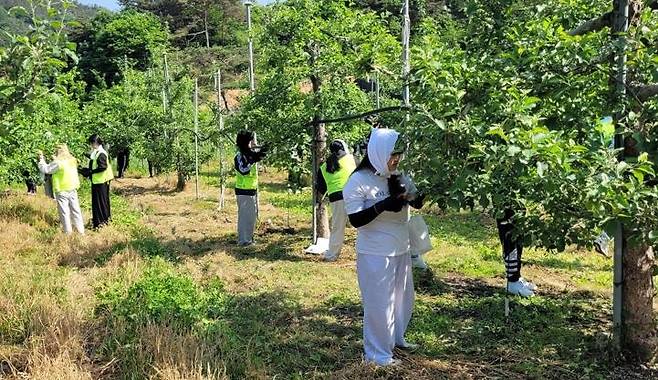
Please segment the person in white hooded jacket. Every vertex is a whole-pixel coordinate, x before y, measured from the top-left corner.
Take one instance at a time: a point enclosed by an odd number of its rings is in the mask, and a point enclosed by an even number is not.
[[[409,205],[419,209],[422,205],[422,197],[410,198],[414,185],[410,178],[398,174],[397,168],[403,153],[397,132],[390,129],[373,129],[368,145],[366,156],[349,179],[343,190],[346,212],[352,225],[357,228],[357,276],[364,310],[363,333],[365,358],[366,362],[382,366],[394,365],[400,362],[392,357],[394,348],[413,349],[417,346],[407,343],[404,336],[411,317],[414,301],[414,291],[411,265],[409,231],[408,223],[410,216]]]

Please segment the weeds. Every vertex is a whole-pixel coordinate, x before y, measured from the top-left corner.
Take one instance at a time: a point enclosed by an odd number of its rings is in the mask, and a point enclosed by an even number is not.
[[[102,284],[96,291],[98,303],[94,314],[108,327],[101,346],[103,354],[110,360],[119,352],[123,352],[118,361],[117,370],[121,373],[149,376],[147,369],[153,366],[156,351],[166,355],[168,351],[161,351],[161,344],[171,344],[166,342],[150,347],[143,347],[150,343],[145,337],[155,332],[167,331],[168,338],[178,341],[180,351],[194,351],[198,348],[210,352],[218,347],[212,342],[219,337],[231,335],[228,326],[223,319],[229,309],[231,298],[225,291],[221,280],[215,278],[200,286],[188,275],[176,272],[172,265],[158,257],[149,262],[140,276],[135,282],[129,284],[120,276]],[[186,346],[194,342],[195,348]],[[196,364],[191,360],[190,365]],[[216,369],[210,372],[217,373]]]

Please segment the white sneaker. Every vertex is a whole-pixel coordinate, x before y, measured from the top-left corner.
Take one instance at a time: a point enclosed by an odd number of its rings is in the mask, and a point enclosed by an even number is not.
[[[428,267],[421,255],[417,256],[412,256],[411,258],[412,262],[412,266],[413,268],[417,268],[425,270],[429,268]]]
[[[517,295],[523,297],[530,297],[534,296],[534,292],[525,286],[522,281],[517,281],[513,282],[508,282],[507,287],[507,292],[510,294]]]
[[[535,291],[537,290],[537,286],[533,283],[526,280],[525,278],[521,277],[519,280],[525,287],[534,292]]]
[[[402,364],[402,361],[398,359],[390,359],[390,360],[384,363],[378,363],[374,361],[366,361],[366,363],[374,365],[379,368],[380,367],[394,367],[398,366]]]

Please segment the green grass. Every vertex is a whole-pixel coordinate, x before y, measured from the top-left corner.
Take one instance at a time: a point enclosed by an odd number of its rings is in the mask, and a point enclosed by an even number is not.
[[[272,219],[275,225],[284,225],[289,215],[296,234],[259,230],[257,246],[242,249],[234,246],[235,204],[230,200],[225,211],[216,211],[216,201],[194,199],[193,192],[122,196],[112,193],[114,225],[128,237],[97,256],[95,263],[101,271],[92,277],[95,311],[90,317],[100,338],[85,343],[93,362],[106,363],[116,358],[115,377],[144,379],[153,376],[158,354],[152,347],[153,330],[162,341],[162,350],[173,350],[190,345],[200,354],[192,360],[219,373],[226,369],[229,378],[393,378],[456,378],[605,379],[616,364],[606,333],[610,331],[611,261],[591,252],[573,249],[559,254],[531,248],[524,252],[524,275],[540,286],[538,296],[529,300],[511,298],[511,315],[506,318],[502,258],[493,220],[476,212],[424,213],[432,235],[434,250],[426,256],[431,272],[415,272],[416,305],[408,333],[408,340],[422,345],[420,351],[408,357],[404,368],[386,373],[357,371],[362,349],[362,314],[354,262],[354,229],[348,230],[346,247],[338,263],[325,263],[302,252],[309,243],[310,193],[289,194],[278,173],[269,173],[261,179],[262,220]],[[65,277],[87,273],[74,267],[55,268],[36,251],[27,251],[9,267],[23,272],[19,296],[46,291],[53,299],[63,298]],[[17,344],[25,340],[25,315],[6,319],[0,330],[2,341]],[[3,209],[28,224],[33,213],[38,226],[52,211]],[[107,267],[113,257],[129,249],[138,254],[138,263]],[[0,293],[5,298],[18,286],[6,281]],[[202,176],[204,187],[217,184],[217,176]]]

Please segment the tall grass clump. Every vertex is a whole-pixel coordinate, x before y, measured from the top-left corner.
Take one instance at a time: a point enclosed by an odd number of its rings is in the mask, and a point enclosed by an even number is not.
[[[165,373],[187,374],[195,378],[223,378],[229,362],[239,363],[224,355],[229,354],[236,340],[226,320],[227,312],[231,306],[231,297],[225,290],[222,282],[217,277],[198,285],[190,275],[177,272],[171,264],[161,258],[157,257],[150,261],[140,277],[131,284],[119,277],[110,279],[98,286],[96,293],[98,301],[95,313],[104,332],[99,346],[102,357],[119,359],[114,369],[122,378],[140,379],[161,376]]]

